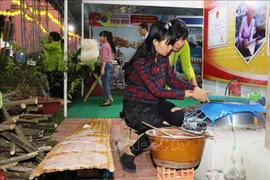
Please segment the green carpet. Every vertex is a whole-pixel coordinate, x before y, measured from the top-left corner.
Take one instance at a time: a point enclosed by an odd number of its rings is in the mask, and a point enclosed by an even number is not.
[[[90,96],[85,103],[82,98],[80,98],[73,102],[71,106],[68,110],[68,118],[119,118],[119,114],[122,110],[122,109],[123,103],[122,105],[123,96],[113,96],[114,100],[112,103],[112,106],[104,107],[99,107],[103,100],[103,97],[99,96]],[[190,98],[186,98],[185,100],[168,100],[171,102],[175,104],[180,107],[183,107],[195,105],[199,103],[199,102],[195,100]]]

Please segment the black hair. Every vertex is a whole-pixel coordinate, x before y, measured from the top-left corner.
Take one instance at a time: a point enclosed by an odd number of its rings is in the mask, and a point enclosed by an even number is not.
[[[189,34],[188,29],[186,25],[183,21],[178,19],[175,19],[171,21],[171,24],[176,34],[177,39],[183,38],[184,40],[187,39],[188,35]]]
[[[53,41],[60,41],[62,39],[61,35],[57,32],[50,32],[49,35],[50,36],[55,40]]]
[[[109,43],[114,54],[115,52],[116,54],[115,44],[114,46],[113,36],[111,32],[109,31],[103,31],[99,33],[99,36],[102,36],[107,38],[107,40]]]
[[[156,21],[151,27],[148,36],[138,48],[128,63],[125,70],[125,76],[128,81],[128,79],[129,73],[130,75],[132,69],[133,63],[141,58],[146,58],[148,62],[149,61],[155,62],[154,61],[156,57],[156,51],[153,42],[153,40],[158,40],[156,41],[160,42],[164,40],[167,40],[166,44],[171,45],[173,45],[177,39],[174,31],[171,25],[167,23],[160,21]]]
[[[148,32],[148,24],[146,23],[142,23],[138,26],[142,28],[142,29],[146,29]]]

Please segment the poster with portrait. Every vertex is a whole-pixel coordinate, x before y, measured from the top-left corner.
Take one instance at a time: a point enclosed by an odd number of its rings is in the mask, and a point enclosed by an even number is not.
[[[234,76],[243,84],[250,85],[267,86],[268,82],[268,76],[269,58],[267,54],[268,52],[268,41],[266,44],[266,40],[268,37],[268,30],[266,33],[264,27],[268,28],[267,22],[269,17],[267,14],[268,10],[267,9],[267,1],[229,1],[228,26],[228,45],[217,48],[208,48],[208,31],[209,24],[208,13],[213,10],[223,5],[225,1],[204,1],[204,28],[203,35],[204,39],[203,44],[203,64],[202,69],[203,79],[217,81],[222,81],[226,82],[230,81]],[[253,54],[252,59],[248,57],[245,58],[239,51],[237,47],[238,36],[242,18],[247,15],[247,6],[250,2],[255,9],[254,18],[255,22],[253,36],[255,37],[258,44],[255,54]]]
[[[267,1],[241,1],[236,9],[235,18],[235,38],[234,43],[236,49],[241,56],[245,61],[248,64],[260,49],[266,41],[266,33],[267,11]]]

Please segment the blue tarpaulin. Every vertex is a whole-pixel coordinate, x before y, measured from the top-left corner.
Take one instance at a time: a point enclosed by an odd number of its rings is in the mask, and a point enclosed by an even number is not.
[[[203,117],[201,121],[208,119],[212,121],[212,126],[214,126],[216,120],[217,120],[228,115],[230,116],[231,120],[233,120],[232,118],[232,114],[235,113],[248,112],[253,114],[259,118],[263,121],[264,121],[264,117],[263,117],[258,113],[266,113],[266,109],[260,104],[257,103],[247,104],[231,103],[221,102],[209,102],[211,103],[206,103],[202,106],[200,107],[196,110],[186,115],[186,118],[194,118],[194,120],[201,116]]]

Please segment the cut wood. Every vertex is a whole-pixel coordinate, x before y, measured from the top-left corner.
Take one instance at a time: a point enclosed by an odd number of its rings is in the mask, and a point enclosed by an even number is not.
[[[29,106],[26,108],[26,112],[32,112],[36,113],[39,112],[39,108],[35,106]]]
[[[23,124],[21,125],[25,128],[35,128],[48,127],[52,127],[56,128],[58,125],[55,123],[39,123],[35,125],[33,124]]]
[[[8,131],[13,130],[15,129],[15,125],[13,124],[0,124],[0,132],[4,131]]]
[[[2,170],[7,170],[7,169],[15,167],[18,163],[19,162],[16,162],[11,164],[1,165],[0,168]]]
[[[18,121],[16,120],[20,118],[20,114],[16,115],[13,115],[11,116],[12,120],[16,123]]]
[[[38,166],[36,165],[35,165],[31,162],[22,162],[21,164],[24,166],[32,168],[36,169],[35,168]]]
[[[34,139],[38,141],[46,140],[51,139],[51,138],[50,134],[49,136],[44,136],[40,138],[36,138],[32,136],[31,135],[32,139]]]
[[[34,135],[29,136],[29,139],[33,140],[42,138],[43,136],[43,134],[38,135],[38,134]],[[30,142],[32,142],[31,140]]]
[[[54,116],[51,114],[38,114],[24,113],[26,114],[22,114],[21,117],[28,119],[29,117],[29,119],[33,118],[37,118],[46,117],[51,118]]]
[[[0,110],[2,108],[3,100],[1,90],[0,93]]]
[[[27,153],[28,152],[16,146],[16,143],[15,146],[16,147],[15,150],[16,153],[14,154],[18,155]],[[9,152],[10,154],[10,149],[9,148],[6,148],[1,150],[3,152]]]
[[[27,106],[26,111],[27,112],[39,112],[39,110],[42,106],[43,108],[43,105],[37,105],[35,106]]]
[[[13,124],[14,122],[6,110],[5,107],[2,107],[0,110],[1,110],[3,117],[4,115],[5,121],[0,124]]]
[[[18,135],[20,139],[22,139],[23,142],[34,149],[32,150],[35,151],[35,148],[34,147],[27,139],[18,126],[15,125],[15,131],[17,135]]]
[[[3,103],[3,107],[10,108],[8,107],[13,107],[23,104],[30,105],[34,105],[38,103],[38,99],[37,98],[33,98],[31,99],[27,99],[23,100],[13,101]]]
[[[19,172],[4,172],[4,173],[7,179],[8,178],[16,178],[25,179],[29,179],[30,173],[29,172],[25,173]]]
[[[39,151],[47,152],[51,150],[52,148],[52,146],[42,146],[44,147],[39,147],[38,150]]]
[[[40,122],[36,120],[29,120],[21,119],[17,119],[17,122],[20,123],[26,123],[33,124],[37,124]]]
[[[35,123],[33,124],[41,122],[42,120],[42,122],[50,120],[47,118],[49,117],[42,117],[38,118],[28,119],[23,119],[21,118],[17,119],[17,122],[20,123]]]
[[[6,140],[2,138],[0,138],[0,143],[1,141],[0,146],[1,147],[5,148],[10,146],[10,145],[9,141]]]
[[[2,95],[3,99],[5,99],[12,96],[15,96],[17,93],[13,91],[14,92],[7,93]]]
[[[21,104],[15,107],[8,111],[8,112],[10,116],[20,114],[25,111],[27,106],[25,105],[27,104],[22,103],[24,104]]]
[[[3,132],[1,133],[0,134],[0,135],[9,140],[10,141],[14,142],[17,146],[26,151],[30,153],[31,152],[33,152],[38,151],[32,146],[30,146],[27,144],[30,143],[27,139],[27,143],[18,137],[13,133],[7,132]],[[39,161],[41,161],[44,157],[43,155],[39,155],[35,158]]]
[[[38,155],[38,152],[36,151],[37,152],[33,152],[19,156],[10,158],[5,160],[0,160],[0,165],[3,165],[10,164],[26,160],[33,158]]]
[[[18,172],[30,172],[34,170],[34,168],[27,167],[21,166],[17,166],[13,167],[7,168],[7,170]]]
[[[15,155],[16,151],[16,146],[14,142],[10,142],[10,155]]]
[[[42,117],[38,118],[30,119],[32,120],[36,120],[40,122],[43,121],[48,121],[50,119],[47,117]]]
[[[42,134],[43,136],[44,130],[33,129],[27,128],[23,128],[22,130],[21,128],[22,133],[27,136],[31,136],[36,135],[41,136]]]
[[[28,143],[26,143],[21,139],[13,133],[7,132],[3,132],[1,133],[0,134],[0,135],[7,139],[8,140],[13,142],[19,147],[22,149],[23,149],[28,152],[33,152],[36,150],[33,147],[28,145]],[[29,142],[28,139],[27,141]]]

